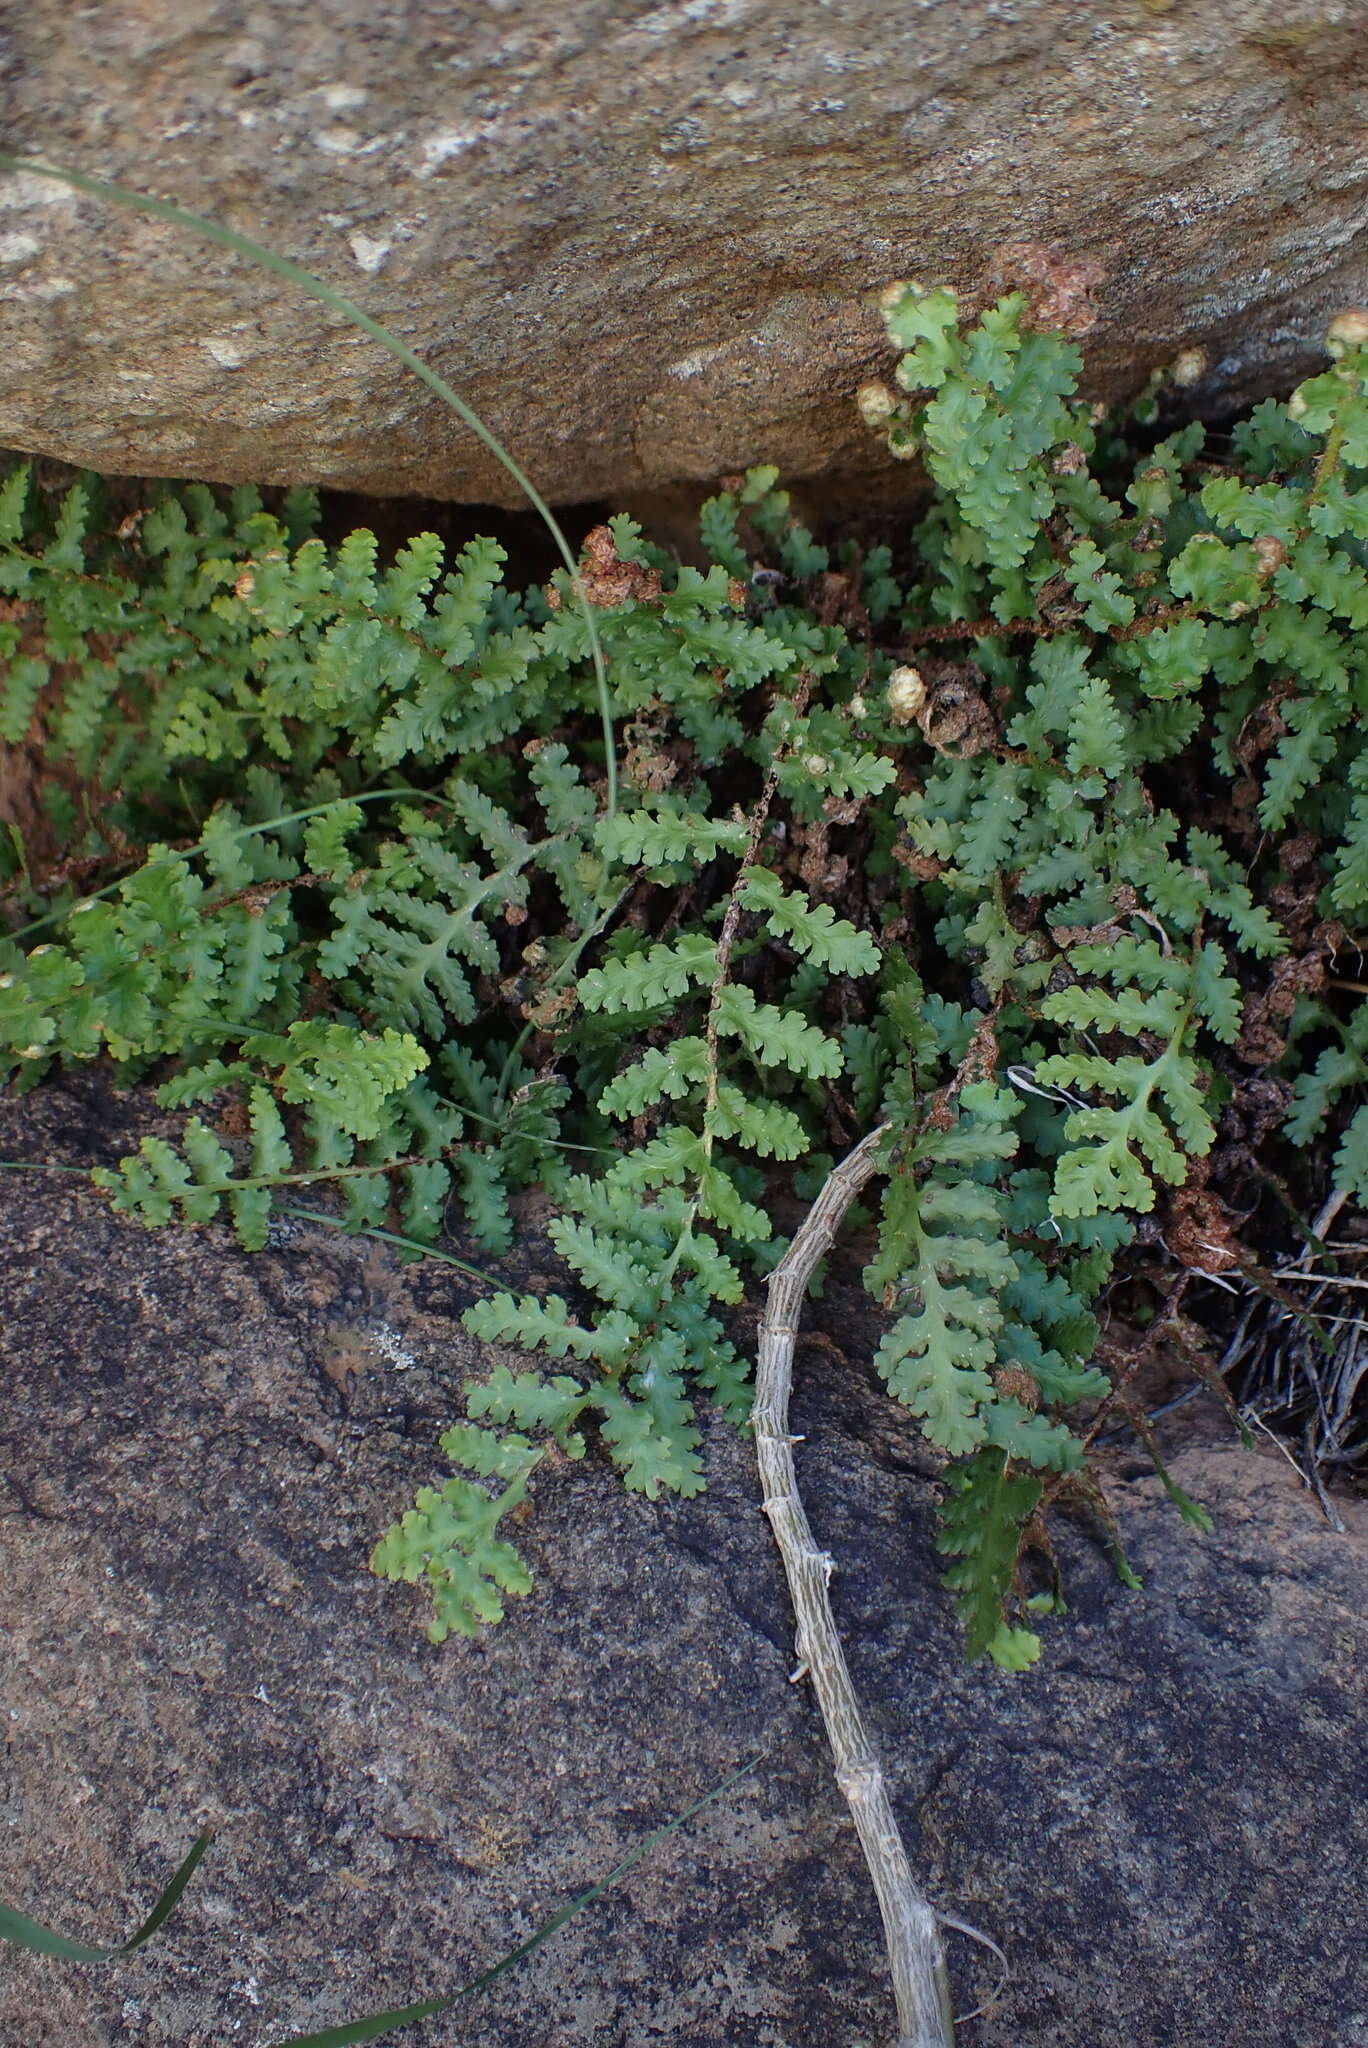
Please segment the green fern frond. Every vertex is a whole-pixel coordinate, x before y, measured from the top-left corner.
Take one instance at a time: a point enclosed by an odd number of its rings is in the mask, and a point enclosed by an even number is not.
[[[501,1521],[525,1496],[528,1480],[542,1454],[505,1438],[497,1469],[509,1482],[493,1496],[470,1482],[454,1476],[440,1489],[421,1488],[415,1503],[378,1543],[369,1562],[377,1576],[413,1584],[423,1581],[433,1601],[435,1617],[428,1629],[429,1639],[439,1645],[452,1631],[469,1636],[503,1617],[505,1596],[522,1597],[532,1590],[532,1576],[515,1548],[495,1534]]]
[[[784,890],[777,876],[765,868],[749,867],[742,877],[741,900],[747,908],[763,914],[771,932],[788,940],[817,966],[838,974],[866,975],[878,971],[879,953],[873,939],[823,904],[812,905],[803,894]]]
[[[476,539],[450,567],[431,533],[385,559],[373,533],[326,538],[311,495],[146,487],[113,532],[98,482],[15,467],[0,479],[0,741],[37,766],[34,801],[0,839],[0,1077],[18,1091],[60,1065],[104,1060],[121,1085],[150,1076],[163,1109],[200,1113],[96,1178],[118,1208],[151,1224],[232,1222],[243,1245],[264,1244],[283,1187],[331,1182],[347,1228],[403,1234],[411,1257],[458,1221],[494,1255],[512,1249],[521,1190],[536,1187],[567,1289],[480,1301],[465,1316],[473,1336],[534,1355],[495,1365],[444,1444],[459,1472],[384,1539],[376,1568],[432,1588],[439,1634],[493,1618],[527,1574],[497,1529],[552,1445],[577,1456],[594,1432],[634,1489],[697,1492],[700,1400],[745,1421],[749,1367],[721,1318],[783,1258],[783,1202],[814,1199],[858,1133],[886,1121],[888,1167],[866,1279],[888,1318],[879,1369],[952,1463],[945,1538],[973,1647],[1016,1669],[1036,1654],[1016,1562],[1058,1480],[1092,1484],[1082,1410],[1108,1393],[1096,1360],[1111,1285],[1156,1281],[1168,1242],[1137,1226],[1209,1153],[1260,1059],[1290,1107],[1266,1170],[1310,1214],[1330,1159],[1339,1193],[1368,1199],[1368,1005],[1350,1002],[1368,892],[1368,748],[1360,731],[1368,609],[1368,360],[1347,328],[1332,335],[1333,368],[1217,440],[1192,421],[1154,443],[1077,400],[1077,349],[1036,327],[1018,293],[965,319],[954,293],[905,287],[885,307],[898,387],[864,394],[896,454],[919,454],[934,489],[895,578],[892,548],[816,541],[768,466],[731,481],[702,510],[706,569],[676,563],[624,515],[594,537],[587,562],[629,569],[604,606],[579,603],[568,560],[546,589],[508,590],[500,545]],[[619,804],[614,719],[626,722],[630,794]]]
[[[276,1104],[266,1089],[256,1086],[248,1097],[252,1147],[246,1173],[235,1173],[233,1158],[198,1117],[190,1119],[183,1138],[183,1155],[166,1141],[147,1135],[140,1142],[138,1154],[125,1157],[117,1169],[94,1168],[91,1180],[109,1194],[114,1207],[152,1227],[163,1227],[176,1215],[200,1224],[212,1220],[226,1200],[242,1248],[257,1251],[266,1243],[274,1186],[298,1180],[287,1135]]]
[[[706,986],[717,975],[716,943],[701,934],[685,934],[673,944],[659,944],[620,960],[612,960],[582,976],[578,992],[584,1009],[608,1014],[645,1012],[679,1000],[695,986]]]
[[[1014,1592],[1017,1560],[1024,1528],[1041,1499],[1042,1483],[1029,1473],[1013,1470],[1002,1450],[987,1447],[963,1464],[949,1469],[945,1476],[947,1492],[936,1549],[957,1560],[947,1568],[943,1580],[957,1595],[957,1606],[966,1631],[966,1655],[970,1661],[985,1653],[1006,1669],[1022,1669],[1039,1655],[1039,1642],[1031,1632],[1010,1624],[1006,1613]]]

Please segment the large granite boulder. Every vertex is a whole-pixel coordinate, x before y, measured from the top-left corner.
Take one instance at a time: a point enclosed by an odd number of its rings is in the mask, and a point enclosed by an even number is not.
[[[251,1258],[222,1230],[148,1235],[71,1177],[6,1178],[0,1257],[0,1897],[88,1941],[128,1932],[199,1828],[218,1838],[172,1923],[130,1963],[94,1970],[6,1953],[0,1977],[0,2038],[10,2048],[248,2048],[465,1980],[614,1862],[632,1841],[762,1749],[760,1767],[490,1994],[412,2039],[493,2048],[870,2048],[891,2038],[876,1916],[809,1693],[791,1684],[787,1605],[744,1442],[721,1426],[708,1433],[709,1492],[693,1504],[630,1499],[600,1461],[546,1475],[522,1537],[539,1570],[537,1591],[484,1640],[426,1644],[415,1598],[365,1575],[372,1536],[439,1463],[433,1446],[463,1378],[487,1364],[455,1319],[471,1285],[448,1266],[397,1267],[385,1249],[307,1225]],[[1176,1475],[1217,1517],[1208,1540],[1179,1522],[1146,1465],[1118,1458],[1112,1491],[1147,1591],[1126,1593],[1086,1532],[1064,1533],[1073,1612],[1049,1630],[1045,1663],[1026,1677],[966,1667],[930,1546],[933,1481],[910,1426],[873,1383],[869,1304],[837,1279],[800,1350],[795,1415],[813,1525],[840,1559],[837,1608],[917,1864],[938,1902],[1001,1941],[1013,1973],[1000,2002],[960,2031],[966,2048],[1368,2048],[1365,1927],[1368,1505],[1340,1499],[1347,1535],[1333,1533],[1285,1460],[1168,1424]],[[0,1156],[71,1161],[113,1157],[156,1113],[79,1084],[0,1104]],[[992,1991],[997,1966],[957,1942],[956,1985],[965,2008]],[[526,1285],[549,1278],[531,1233],[519,1257]]]
[[[1073,0],[872,0],[858,8],[789,0],[503,0],[481,7],[360,4],[268,8],[261,0],[27,1],[0,28],[0,141],[208,212],[311,267],[392,327],[481,409],[553,499],[616,498],[769,459],[849,505],[891,471],[855,418],[850,394],[886,358],[874,295],[891,278],[914,273],[976,295],[1053,270],[1092,287],[1070,310],[1088,338],[1090,389],[1116,393],[1186,345],[1208,352],[1199,404],[1248,399],[1311,366],[1329,313],[1367,296],[1364,5],[1309,0]],[[0,442],[103,469],[515,503],[506,475],[437,401],[372,344],[265,274],[173,230],[30,179],[0,179]]]

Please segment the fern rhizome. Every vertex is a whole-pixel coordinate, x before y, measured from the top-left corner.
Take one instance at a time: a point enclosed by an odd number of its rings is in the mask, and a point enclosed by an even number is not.
[[[1072,1496],[1109,1518],[1088,1450],[1134,1356],[1099,1321],[1120,1287],[1147,1289],[1152,1332],[1198,1348],[1179,1303],[1193,1278],[1251,1264],[1216,1185],[1266,1181],[1291,1209],[1313,1193],[1302,1153],[1320,1143],[1346,1197],[1368,1187],[1368,1010],[1355,966],[1368,898],[1368,315],[1334,323],[1330,369],[1213,442],[1193,423],[1165,437],[1077,402],[1078,355],[1009,296],[970,323],[950,291],[895,287],[884,299],[899,388],[865,386],[860,405],[896,453],[922,459],[935,492],[905,551],[815,544],[767,469],[733,480],[702,509],[700,567],[682,566],[621,517],[590,534],[579,574],[606,654],[621,787],[614,797],[589,632],[566,572],[518,596],[503,586],[499,546],[476,540],[448,568],[438,539],[420,534],[385,568],[368,531],[326,546],[312,497],[165,489],[115,526],[92,478],[55,491],[16,467],[0,492],[0,737],[42,765],[32,827],[0,844],[0,1073],[22,1090],[62,1063],[105,1059],[123,1082],[150,1076],[185,1128],[95,1177],[118,1207],[153,1225],[229,1217],[243,1246],[262,1246],[282,1196],[330,1182],[347,1225],[434,1245],[454,1200],[491,1261],[511,1244],[510,1195],[536,1182],[551,1196],[564,1295],[488,1294],[465,1315],[476,1336],[524,1354],[474,1386],[442,1445],[455,1469],[379,1541],[374,1569],[429,1588],[434,1639],[493,1620],[531,1581],[503,1526],[549,1448],[578,1457],[592,1432],[635,1490],[699,1491],[699,1399],[746,1423],[751,1380],[727,1313],[783,1255],[773,1197],[817,1192],[841,1152],[886,1124],[867,1284],[889,1315],[877,1367],[945,1459],[941,1544],[973,1653],[1019,1667],[1038,1652],[1028,1618],[1058,1595],[1021,1577],[1023,1545],[1049,1550],[1045,1510]]]

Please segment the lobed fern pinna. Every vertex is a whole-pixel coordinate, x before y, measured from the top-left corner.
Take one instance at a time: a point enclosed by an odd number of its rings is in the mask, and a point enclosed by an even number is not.
[[[154,1138],[98,1181],[117,1207],[153,1225],[228,1217],[245,1247],[262,1246],[283,1190],[333,1183],[346,1225],[435,1245],[454,1204],[491,1257],[508,1249],[519,1188],[547,1188],[567,1290],[543,1299],[496,1291],[466,1312],[473,1334],[545,1361],[496,1365],[442,1441],[455,1470],[382,1536],[373,1569],[429,1589],[434,1640],[493,1621],[531,1581],[503,1527],[550,1447],[577,1458],[592,1433],[636,1491],[699,1491],[698,1400],[745,1424],[752,1388],[727,1312],[784,1257],[773,1198],[818,1191],[840,1153],[885,1124],[865,1280],[890,1317],[877,1368],[946,1460],[940,1543],[973,1654],[1019,1668],[1039,1654],[1032,1617],[1058,1604],[1045,1512],[1070,1496],[1107,1513],[1089,1447],[1114,1402],[1098,1315],[1128,1286],[1191,1348],[1183,1290],[1252,1263],[1224,1198],[1239,1179],[1305,1195],[1305,1148],[1325,1144],[1344,1198],[1368,1187],[1368,1011],[1355,967],[1368,898],[1368,315],[1331,325],[1331,368],[1213,442],[1193,423],[1156,439],[1154,393],[1128,422],[1077,401],[1078,354],[1011,295],[970,320],[952,292],[901,285],[884,296],[897,373],[860,402],[896,453],[923,460],[934,494],[903,548],[818,545],[767,468],[731,481],[702,508],[699,567],[676,562],[623,516],[590,534],[577,578],[511,593],[497,544],[476,540],[451,565],[428,533],[382,568],[371,533],[325,544],[312,496],[160,489],[116,522],[89,476],[60,491],[19,465],[0,489],[0,738],[40,766],[32,825],[1,844],[0,1068],[22,1090],[64,1063],[102,1059],[188,1116],[178,1145]],[[603,717],[596,637],[612,694]]]

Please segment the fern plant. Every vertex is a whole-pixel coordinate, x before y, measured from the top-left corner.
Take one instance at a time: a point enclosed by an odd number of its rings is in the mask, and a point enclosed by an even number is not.
[[[703,506],[699,567],[677,564],[623,517],[589,534],[576,578],[511,593],[494,542],[474,542],[450,564],[426,534],[384,566],[368,532],[325,544],[311,497],[157,489],[116,521],[91,477],[58,486],[17,466],[0,489],[0,739],[39,767],[30,827],[1,844],[0,1065],[11,1087],[98,1057],[188,1115],[179,1143],[151,1138],[98,1184],[149,1225],[229,1218],[246,1247],[265,1243],[276,1203],[303,1183],[334,1183],[346,1224],[435,1245],[456,1204],[491,1258],[509,1249],[519,1188],[546,1187],[566,1286],[544,1299],[495,1289],[466,1315],[474,1335],[520,1353],[473,1387],[442,1445],[454,1469],[381,1538],[373,1568],[430,1591],[434,1638],[483,1626],[531,1581],[506,1527],[544,1459],[601,1445],[634,1490],[698,1492],[700,1398],[745,1423],[751,1386],[728,1314],[784,1254],[775,1197],[816,1192],[837,1151],[889,1124],[865,1280],[889,1318],[877,1368],[946,1461],[941,1545],[973,1653],[1024,1666],[1058,1588],[1022,1566],[1061,1498],[1106,1507],[1089,1453],[1108,1395],[1099,1311],[1251,1259],[1213,1187],[1233,1173],[1307,1193],[1306,1147],[1324,1146],[1344,1198],[1368,1186],[1368,1009],[1336,963],[1361,937],[1368,897],[1368,319],[1335,322],[1329,370],[1208,446],[1201,428],[1099,418],[1074,396],[1079,357],[1011,295],[970,320],[952,293],[900,286],[884,298],[897,372],[860,401],[896,453],[924,461],[933,496],[905,546],[825,548],[798,523],[772,469],[754,469]],[[1282,1103],[1285,1154],[1275,1171],[1238,1142],[1249,1079]]]

